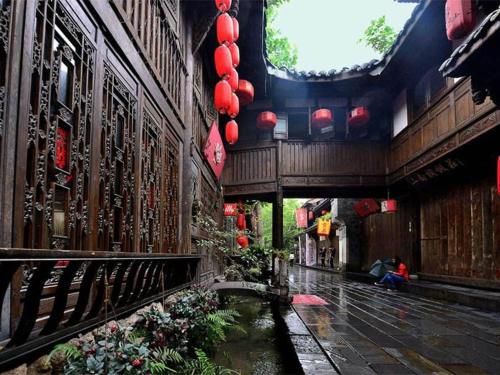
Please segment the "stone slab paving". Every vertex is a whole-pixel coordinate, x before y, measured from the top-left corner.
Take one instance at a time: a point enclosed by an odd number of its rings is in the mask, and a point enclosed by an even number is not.
[[[330,360],[342,374],[500,374],[500,313],[482,311],[477,309],[402,292],[393,292],[363,283],[343,279],[340,275],[295,266],[290,271],[290,290],[292,294],[313,294],[322,298],[329,303],[323,306],[293,305],[294,309],[329,356]]]

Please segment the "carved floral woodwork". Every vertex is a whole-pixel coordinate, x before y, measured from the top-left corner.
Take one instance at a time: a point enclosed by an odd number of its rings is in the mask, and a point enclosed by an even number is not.
[[[31,76],[31,94],[29,100],[29,120],[27,126],[26,144],[27,150],[24,208],[23,246],[29,248],[86,249],[88,245],[88,218],[90,163],[91,121],[93,112],[94,69],[95,49],[61,4],[56,1],[39,1],[36,13],[36,23],[44,26],[35,28]]]
[[[137,176],[135,165],[136,155],[135,150],[137,122],[136,114],[137,108],[137,99],[124,85],[108,64],[105,64],[104,71],[103,102],[101,124],[101,139],[99,173],[99,206],[98,229],[98,249],[108,251],[134,251],[134,216],[136,205],[135,187]]]

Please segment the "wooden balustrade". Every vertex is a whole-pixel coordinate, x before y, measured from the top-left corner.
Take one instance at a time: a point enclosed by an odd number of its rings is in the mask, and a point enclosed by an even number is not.
[[[5,340],[3,344],[5,348],[0,353],[0,369],[49,348],[56,342],[66,340],[81,332],[89,330],[103,324],[108,320],[115,319],[131,313],[141,307],[192,284],[196,279],[199,256],[176,256],[168,254],[152,254],[67,251],[57,250],[9,249],[0,249],[0,298],[3,302],[2,307],[2,324],[7,318],[10,309],[10,317],[18,317],[10,322],[10,333],[0,332]]]

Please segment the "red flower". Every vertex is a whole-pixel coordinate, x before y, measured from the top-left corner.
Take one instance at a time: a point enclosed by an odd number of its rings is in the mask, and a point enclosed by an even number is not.
[[[113,333],[117,331],[118,328],[116,324],[112,324],[110,327],[110,331]]]
[[[142,364],[141,360],[140,359],[137,359],[133,360],[131,364],[132,364],[133,367],[137,368],[141,366]]]

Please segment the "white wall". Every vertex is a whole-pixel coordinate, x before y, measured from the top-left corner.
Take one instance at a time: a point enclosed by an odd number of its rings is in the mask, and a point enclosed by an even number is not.
[[[393,105],[393,137],[395,136],[408,126],[408,118],[407,95],[407,91],[405,88],[395,99]]]

